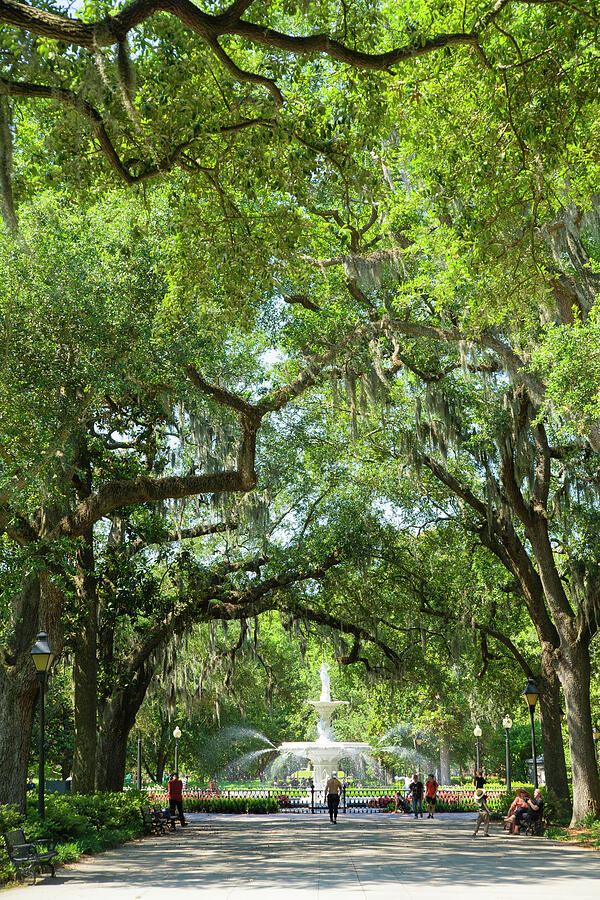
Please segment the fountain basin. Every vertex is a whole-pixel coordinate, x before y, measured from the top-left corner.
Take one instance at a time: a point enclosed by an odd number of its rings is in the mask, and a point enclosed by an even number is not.
[[[309,742],[283,742],[278,749],[283,753],[288,753],[311,761],[313,769],[313,783],[315,788],[322,790],[333,770],[338,771],[340,760],[349,756],[356,756],[368,753],[371,748],[369,744],[362,742],[336,742],[321,737],[317,741]]]

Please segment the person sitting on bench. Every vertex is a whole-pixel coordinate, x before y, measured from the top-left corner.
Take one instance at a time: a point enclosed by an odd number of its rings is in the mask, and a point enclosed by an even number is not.
[[[520,825],[527,823],[532,823],[541,820],[543,812],[543,801],[541,792],[538,787],[534,792],[533,799],[528,799],[524,805],[515,810],[514,814],[505,818],[505,822],[518,829]]]

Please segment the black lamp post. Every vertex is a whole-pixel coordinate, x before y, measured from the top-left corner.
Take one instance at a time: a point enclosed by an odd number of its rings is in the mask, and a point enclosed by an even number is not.
[[[513,723],[511,717],[507,714],[503,719],[502,723],[505,730],[506,760],[506,791],[508,795],[511,791],[510,744],[510,730]]]
[[[40,728],[39,753],[38,813],[41,819],[45,817],[44,799],[45,777],[45,748],[44,731],[45,725],[44,710],[45,688],[47,675],[54,660],[55,655],[50,646],[45,632],[40,632],[37,636],[36,642],[30,652],[35,665],[40,685]]]
[[[179,759],[179,752],[178,748],[179,740],[181,736],[182,732],[178,726],[176,726],[173,732],[173,736],[175,740],[175,773],[177,778],[179,775],[178,769]]]
[[[137,733],[137,769],[136,773],[137,779],[137,788],[140,792],[142,789],[142,743],[141,732],[138,728]]]
[[[534,787],[538,789],[537,755],[535,739],[535,732],[534,715],[539,693],[534,681],[530,677],[524,691],[524,695],[528,705],[530,714],[531,726],[532,753],[533,759]]]
[[[417,755],[416,767],[419,771],[421,766],[421,761],[420,750],[423,739],[419,736],[415,736],[413,740],[414,740],[414,744]]]
[[[481,767],[480,752],[480,738],[482,734],[482,731],[479,725],[477,724],[474,729],[473,733],[476,739],[476,771],[479,772]]]

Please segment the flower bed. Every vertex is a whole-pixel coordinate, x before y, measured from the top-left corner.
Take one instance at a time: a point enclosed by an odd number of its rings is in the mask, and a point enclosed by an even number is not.
[[[272,789],[253,790],[249,789],[239,789],[222,792],[217,789],[211,788],[204,790],[184,790],[184,809],[191,812],[235,813],[267,814],[282,809],[288,810],[300,806],[310,808],[310,794],[305,790],[292,790],[283,792]],[[411,800],[404,790],[395,791],[384,787],[371,789],[365,788],[346,788],[346,804],[349,809],[360,808],[383,811],[394,811],[396,803],[396,793]],[[457,788],[440,788],[437,796],[436,811],[441,812],[476,812],[477,808],[474,798],[475,789],[471,787]],[[497,819],[506,814],[514,796],[514,790],[508,796],[503,785],[485,787],[492,817]],[[166,792],[148,794],[150,801],[165,807],[169,805]],[[322,809],[323,803],[322,791],[315,791],[315,805]],[[533,793],[533,785],[514,785],[514,787],[524,787]]]
[[[387,809],[391,805],[393,810],[395,804],[395,800],[394,796],[382,795],[383,796],[374,797],[368,800],[367,804],[370,808]]]

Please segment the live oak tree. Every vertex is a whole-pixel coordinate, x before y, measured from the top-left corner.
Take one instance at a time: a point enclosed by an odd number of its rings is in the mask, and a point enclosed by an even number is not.
[[[403,398],[411,378],[401,389],[396,416],[389,417],[385,428],[371,426],[378,464],[390,453],[418,472],[427,472],[423,499],[410,498],[421,506],[437,482],[458,504],[453,514],[449,506],[443,515],[454,515],[508,570],[537,630],[541,653],[540,681],[544,735],[561,795],[565,794],[565,769],[559,740],[557,752],[550,752],[560,732],[560,684],[565,696],[574,790],[574,818],[578,821],[597,795],[597,772],[592,763],[589,644],[596,633],[595,590],[594,501],[582,499],[593,476],[585,464],[585,451],[553,444],[554,422],[543,419],[524,388],[508,388],[502,376],[488,375],[485,381],[468,371],[466,380],[460,367],[450,366],[452,375],[444,371],[449,362],[447,354],[428,357],[428,370],[423,369],[429,352],[416,344],[403,350],[404,370],[416,372],[416,385],[427,375],[434,386],[424,392],[417,388],[410,410]],[[424,599],[423,612],[436,615],[444,612]],[[575,484],[579,484],[579,501],[570,495]],[[489,629],[501,637],[501,630],[484,621]],[[418,566],[412,576],[418,583]]]
[[[58,651],[62,644],[61,612],[65,591],[80,594],[93,633],[93,608],[84,605],[90,588],[77,574],[86,570],[94,524],[107,512],[123,505],[188,493],[198,487],[248,486],[252,478],[253,438],[242,442],[242,467],[212,478],[164,476],[164,450],[156,448],[172,417],[172,411],[160,413],[153,385],[140,403],[145,364],[134,352],[151,341],[152,316],[148,314],[161,293],[159,282],[140,266],[141,258],[124,246],[122,255],[101,254],[118,234],[118,224],[108,229],[104,217],[88,222],[81,241],[97,228],[103,232],[96,255],[77,245],[73,223],[63,216],[58,228],[50,204],[35,214],[44,216],[45,229],[35,232],[37,256],[22,251],[18,244],[7,248],[3,258],[5,321],[10,338],[5,356],[3,388],[4,399],[2,529],[13,548],[21,548],[12,585],[5,586],[15,591],[5,632],[1,739],[6,776],[2,779],[7,798],[21,799],[23,772],[31,726],[32,703],[38,690],[27,664],[27,648],[40,625],[46,626]],[[121,442],[114,439],[112,427],[129,428],[128,441],[139,450],[141,465],[118,458]],[[52,253],[64,259],[65,242],[71,251],[69,261],[55,277],[38,275]],[[77,659],[84,659],[88,632],[84,626],[77,649]],[[21,572],[22,588],[14,583]],[[10,734],[13,728],[20,734],[17,740]],[[81,622],[87,621],[82,607]]]
[[[522,670],[522,676],[499,677],[512,683],[533,675],[539,680],[544,748],[549,760],[549,787],[568,803],[569,794],[560,726],[561,706],[559,682],[551,662],[548,645],[519,647],[514,636],[527,628],[527,615],[519,581],[502,554],[495,561],[482,537],[487,535],[488,515],[474,522],[448,499],[446,485],[438,486],[431,478],[420,488],[409,461],[415,457],[424,434],[409,421],[414,412],[390,394],[381,424],[376,406],[372,415],[365,409],[359,419],[357,436],[351,441],[351,421],[344,415],[341,391],[335,407],[342,421],[330,426],[324,447],[320,445],[322,406],[316,407],[309,397],[303,403],[302,439],[316,470],[341,476],[343,470],[356,491],[372,498],[389,515],[391,536],[374,552],[369,568],[340,585],[340,592],[378,632],[403,642],[399,651],[408,683],[432,681],[422,661],[429,631],[434,635],[433,642],[446,648],[440,652],[452,656],[453,634],[464,644],[464,636],[475,635],[467,665],[470,669],[478,659],[481,678],[494,658],[507,657]],[[527,569],[539,602],[544,592],[530,561]],[[490,677],[480,695],[489,697],[494,679]],[[478,565],[474,560],[473,546],[479,546]],[[486,700],[473,708],[485,709]],[[511,704],[522,702],[513,694]],[[348,412],[352,418],[352,397]],[[403,473],[399,482],[398,465]],[[437,717],[430,709],[432,721]]]
[[[525,387],[506,388],[506,372],[492,356],[474,350],[464,361],[465,377],[459,356],[443,345],[434,353],[422,339],[441,337],[443,328],[390,319],[388,325],[397,372],[411,372],[418,384],[427,384],[427,391],[417,388],[413,413],[417,423],[408,425],[403,411],[397,426],[392,419],[381,439],[381,454],[390,453],[389,442],[396,437],[390,451],[431,473],[469,512],[465,524],[511,573],[538,632],[542,654],[540,678],[545,709],[545,736],[562,796],[565,792],[565,768],[559,741],[556,754],[550,751],[560,733],[559,679],[564,690],[574,779],[574,820],[581,818],[598,793],[596,770],[592,763],[591,716],[589,696],[589,642],[596,633],[595,580],[596,551],[592,543],[568,540],[572,502],[569,496],[575,482],[584,494],[593,475],[578,468],[586,453],[571,431],[563,432],[557,447],[547,433],[561,434],[561,426],[549,417],[538,421],[541,413]],[[357,391],[367,392],[373,363],[359,360],[348,364],[347,375],[351,416],[357,417]],[[588,533],[595,502],[583,503],[575,534]],[[456,460],[450,467],[443,457],[449,448]],[[557,595],[553,586],[562,585]],[[563,444],[567,432],[572,436]]]
[[[89,679],[98,670],[98,734],[97,756],[92,745],[86,749],[96,761],[95,785],[99,789],[120,790],[124,775],[127,738],[153,678],[159,675],[165,654],[172,655],[193,628],[207,622],[240,622],[239,640],[231,649],[231,665],[247,639],[248,622],[256,622],[269,610],[350,636],[355,648],[366,643],[381,651],[391,670],[397,665],[398,653],[368,627],[359,607],[334,609],[327,597],[326,584],[340,565],[349,565],[358,552],[365,553],[377,530],[356,509],[350,517],[339,498],[335,508],[327,510],[327,529],[316,525],[325,513],[318,496],[307,507],[307,517],[287,534],[284,544],[259,532],[253,537],[242,508],[235,513],[238,518],[213,525],[190,525],[199,515],[188,508],[183,525],[175,507],[163,520],[155,510],[150,517],[144,509],[114,516],[108,537],[96,536],[96,546],[104,544],[99,571],[87,573],[89,582],[98,586],[94,604],[98,621],[97,662],[85,668]],[[271,511],[270,534],[282,533],[282,522],[293,512],[298,519],[302,503],[281,501]],[[75,725],[88,714],[96,699],[89,690],[83,708],[75,707]],[[258,455],[264,481],[266,474],[260,460],[271,455],[267,447]],[[277,478],[294,482],[300,475],[295,471]],[[297,590],[307,581],[314,589],[304,595]],[[77,609],[68,617],[78,631]],[[214,536],[208,548],[203,545],[209,534]],[[174,520],[177,526],[168,530],[169,520]],[[357,661],[350,653],[345,662]],[[257,552],[247,554],[254,543]]]
[[[319,580],[339,558],[334,554],[319,567],[283,571],[271,577],[256,578],[245,585],[236,585],[232,575],[251,570],[258,575],[266,561],[254,559],[198,569],[192,574],[183,570],[183,563],[173,574],[174,585],[168,585],[163,576],[160,586],[161,597],[142,584],[143,606],[137,597],[138,616],[114,615],[120,634],[129,617],[126,643],[116,641],[115,628],[111,629],[113,639],[110,646],[105,638],[101,656],[103,683],[96,780],[97,790],[118,790],[122,788],[125,769],[127,740],[152,678],[158,674],[167,649],[194,626],[203,622],[241,621],[239,644],[234,646],[232,652],[242,647],[246,634],[246,623],[270,608],[286,609],[285,588],[304,579]],[[308,606],[303,612],[308,617],[312,613]]]
[[[160,781],[173,760],[173,726],[178,721],[184,733],[179,746],[180,771],[202,778],[236,777],[239,758],[249,751],[264,749],[264,742],[256,737],[263,733],[274,745],[286,739],[292,732],[290,713],[303,705],[309,692],[307,673],[295,636],[284,629],[278,612],[264,615],[249,623],[215,622],[197,626],[168,653],[160,670],[160,678],[151,685],[135,722],[143,736],[143,754],[146,772]],[[270,762],[273,756],[264,752],[257,758]],[[251,765],[245,774],[254,775]]]
[[[493,74],[471,78],[489,98],[484,119],[480,118],[481,98],[469,95],[464,118],[449,116],[443,78],[429,68],[418,107],[410,121],[415,133],[385,154],[387,186],[379,209],[370,217],[363,199],[350,204],[330,190],[330,202],[314,212],[332,223],[329,234],[323,229],[303,258],[307,267],[301,290],[306,302],[319,309],[327,328],[332,312],[365,316],[371,323],[372,358],[349,358],[342,369],[353,421],[390,374],[408,369],[427,387],[428,416],[433,416],[431,441],[465,440],[460,428],[453,433],[451,410],[469,397],[467,386],[453,387],[448,401],[443,388],[463,368],[466,375],[483,382],[513,383],[505,398],[513,413],[513,430],[502,431],[507,414],[495,406],[496,425],[487,424],[485,434],[498,432],[495,462],[502,503],[518,526],[509,553],[512,569],[521,568],[521,585],[534,607],[549,680],[558,672],[571,712],[572,750],[581,757],[575,767],[575,820],[600,801],[593,763],[589,702],[588,643],[595,630],[595,548],[586,550],[586,599],[565,599],[548,524],[560,506],[561,491],[548,510],[556,472],[583,491],[594,477],[568,465],[578,455],[598,452],[596,409],[597,215],[593,183],[568,161],[570,138],[564,112],[564,94],[549,97],[552,124],[545,133],[530,132],[526,149],[515,132],[513,94],[507,90],[496,103]],[[572,42],[566,41],[559,50],[577,71],[581,101],[591,121],[595,113],[593,60],[579,61]],[[510,45],[520,61],[513,68],[536,67],[522,51],[529,41],[522,28],[518,40],[499,37],[504,53]],[[534,448],[524,503],[521,485],[525,470],[520,460],[525,433]],[[309,330],[310,312],[290,332],[297,341]],[[445,484],[465,502],[460,478],[445,477]],[[500,145],[503,163],[493,154],[492,135],[508,135]],[[477,507],[481,524],[487,523],[490,514],[485,502]],[[420,135],[427,135],[427,150],[413,152]],[[574,359],[581,363],[576,381],[568,381]],[[518,197],[512,191],[517,175],[523,179]],[[524,76],[519,87],[525,95],[530,86]],[[553,189],[553,178],[564,178],[558,192]],[[439,460],[434,463],[436,476],[444,469]],[[381,363],[382,355],[390,360],[385,373]],[[459,153],[461,147],[469,148],[467,160]],[[339,245],[345,231],[350,246]],[[552,457],[563,461],[557,469]],[[497,545],[491,548],[502,559]]]
[[[226,359],[215,352],[218,341],[208,328],[170,330],[171,340],[164,338],[164,284],[147,260],[153,258],[154,244],[128,229],[132,207],[90,209],[85,219],[67,203],[59,213],[48,199],[31,212],[30,227],[21,230],[27,245],[6,244],[2,260],[6,337],[2,389],[5,416],[2,437],[3,474],[0,519],[13,574],[4,584],[7,609],[1,677],[2,798],[22,801],[36,687],[28,654],[38,628],[44,625],[57,652],[62,648],[62,612],[66,597],[75,597],[80,628],[75,648],[76,706],[88,714],[76,743],[76,759],[89,759],[81,787],[93,784],[93,743],[95,736],[96,599],[93,578],[94,528],[118,509],[184,497],[250,491],[256,484],[254,465],[257,432],[263,419],[306,390],[356,335],[352,330],[324,354],[313,357],[306,368],[288,369],[271,392],[254,402],[206,380],[197,365],[212,367],[221,378]],[[175,440],[196,448],[192,468],[182,472],[171,464],[171,441]],[[212,455],[207,458],[197,436],[212,427]],[[240,356],[232,365],[243,386],[246,365]],[[60,257],[65,264],[55,275],[47,260]],[[173,429],[179,415],[179,432]]]
[[[503,709],[517,714],[523,707],[522,686],[527,678],[533,678],[539,686],[542,748],[546,762],[548,789],[569,809],[571,804],[560,723],[562,712],[559,681],[550,664],[547,650],[531,629],[519,583],[503,569],[505,561],[494,557],[480,536],[483,522],[473,529],[470,521],[457,515],[454,529],[450,516],[446,527],[432,530],[408,556],[401,555],[390,561],[390,569],[412,585],[419,614],[426,621],[443,621],[460,642],[472,643],[472,654],[478,662],[477,681],[484,680],[473,692],[475,717],[489,709],[494,719],[493,726],[499,727],[499,711]],[[494,694],[490,681],[498,688],[507,690],[510,700],[503,705]],[[437,501],[443,509],[444,503],[442,494]],[[498,660],[503,661],[505,667],[498,669]]]

